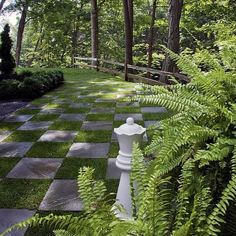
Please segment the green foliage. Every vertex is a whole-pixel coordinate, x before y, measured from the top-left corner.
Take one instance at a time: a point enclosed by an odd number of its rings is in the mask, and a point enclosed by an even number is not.
[[[1,32],[1,37],[0,56],[0,60],[1,58],[0,66],[0,70],[3,75],[8,75],[13,73],[14,71],[15,65],[16,67],[15,61],[11,53],[12,45],[12,41],[9,35],[10,29],[9,25],[7,24],[6,24],[2,33]]]
[[[0,99],[19,98],[34,98],[38,97],[55,88],[56,88],[61,85],[64,81],[64,76],[62,72],[58,71],[47,71],[43,72],[43,71],[33,73],[25,71],[18,75],[20,76],[16,76],[17,80],[4,80],[0,81]]]
[[[55,231],[56,235],[66,234],[79,235],[109,235],[114,236],[121,235],[165,235],[181,236],[196,235],[220,235],[223,228],[230,220],[226,215],[232,203],[236,201],[236,143],[235,135],[236,113],[236,78],[233,67],[230,72],[220,58],[220,54],[215,56],[205,51],[203,51],[191,56],[186,54],[179,56],[169,52],[178,65],[192,80],[189,84],[183,85],[178,84],[165,87],[143,85],[141,89],[141,95],[137,95],[133,100],[165,107],[176,112],[173,116],[160,121],[160,127],[155,127],[153,140],[145,149],[143,153],[135,143],[133,151],[131,181],[132,185],[133,209],[132,218],[126,221],[116,218],[116,212],[124,210],[117,203],[112,205],[107,201],[105,185],[100,181],[94,181],[92,177],[94,171],[89,168],[81,170],[78,180],[85,211],[82,217],[66,216],[62,218],[55,216],[44,218],[34,218],[19,225],[46,223],[56,224],[55,229],[63,229],[67,231]],[[150,156],[154,157],[147,163],[144,156]]]

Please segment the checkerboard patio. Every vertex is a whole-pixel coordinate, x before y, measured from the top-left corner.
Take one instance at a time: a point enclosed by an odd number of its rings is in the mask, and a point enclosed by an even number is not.
[[[76,80],[69,81],[62,87],[41,98],[34,100],[30,104],[7,117],[0,124],[0,232],[8,226],[33,215],[38,211],[82,211],[83,205],[77,190],[78,186],[76,182],[78,169],[84,165],[88,165],[95,168],[95,178],[102,179],[118,187],[120,172],[116,167],[114,158],[118,154],[117,145],[117,140],[114,136],[113,129],[124,123],[126,118],[131,116],[140,124],[148,126],[154,123],[158,114],[167,112],[164,108],[147,106],[137,103],[128,103],[121,99],[126,96],[135,94],[134,86],[114,77],[114,81],[101,78],[94,81],[92,77],[86,81]],[[13,235],[24,235],[24,230]],[[37,195],[32,203],[31,199],[33,194]],[[25,189],[22,194],[21,188]],[[109,192],[114,190],[108,188]]]

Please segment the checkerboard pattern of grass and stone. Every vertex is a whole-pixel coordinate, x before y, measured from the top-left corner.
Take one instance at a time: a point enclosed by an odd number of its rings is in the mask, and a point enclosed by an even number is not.
[[[120,78],[88,70],[67,69],[65,73],[66,81],[64,85],[42,97],[34,100],[25,107],[10,115],[0,122],[0,233],[8,226],[32,216],[37,212],[44,214],[52,212],[59,214],[70,212],[76,214],[83,210],[83,205],[78,192],[77,177],[79,169],[84,166],[89,166],[95,169],[94,177],[105,181],[109,192],[116,192],[119,183],[120,173],[115,164],[115,158],[118,154],[119,147],[116,136],[112,130],[124,123],[128,117],[133,117],[136,122],[147,127],[159,120],[169,115],[165,108],[148,106],[144,104],[125,102],[123,98],[135,94],[134,84],[125,82]],[[28,229],[26,235],[34,235],[34,229]],[[24,235],[26,230],[17,231],[16,235]],[[149,135],[143,139],[148,142]],[[41,235],[46,235],[44,231]]]

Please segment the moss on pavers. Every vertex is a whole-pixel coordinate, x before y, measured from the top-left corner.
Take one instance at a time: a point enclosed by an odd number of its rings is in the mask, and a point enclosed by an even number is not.
[[[6,176],[14,167],[18,162],[21,159],[19,158],[0,158],[0,178],[2,178]]]
[[[80,142],[90,142],[94,143],[96,142],[100,143],[102,142],[106,143],[111,141],[111,139],[112,131],[102,130],[97,130],[95,131],[79,131],[75,139],[75,141]]]
[[[29,151],[26,154],[27,157],[31,157],[48,158],[60,158],[66,157],[67,151],[68,153],[70,146],[71,148],[72,143],[68,142],[38,142],[34,144],[33,145]]]
[[[77,179],[80,168],[85,166],[86,167],[91,167],[95,169],[94,175],[95,179],[104,179],[106,174],[107,162],[107,160],[105,159],[100,159],[80,158],[66,158],[63,162],[62,166],[61,166],[56,175],[56,178],[59,179]]]
[[[3,179],[0,183],[0,208],[20,208],[33,209],[37,209],[48,189],[51,182],[51,180],[27,180],[7,179]]]
[[[55,121],[49,128],[49,130],[67,130],[76,131],[80,130],[81,126],[82,126],[82,122],[80,121]]]
[[[40,109],[22,109],[18,110],[15,114],[20,115],[32,115],[36,114],[40,112]]]
[[[20,127],[23,123],[21,122],[0,122],[0,131],[7,131],[14,130]]]
[[[113,121],[114,119],[114,114],[108,113],[99,113],[93,114],[95,113],[91,113],[87,115],[86,118],[87,121]]]
[[[23,131],[17,130],[13,132],[8,138],[3,141],[5,142],[34,142],[38,140],[45,131]]]
[[[141,113],[141,111],[139,107],[116,107],[116,113]]]
[[[60,115],[58,114],[38,114],[34,116],[29,120],[32,121],[52,121],[57,119]]]

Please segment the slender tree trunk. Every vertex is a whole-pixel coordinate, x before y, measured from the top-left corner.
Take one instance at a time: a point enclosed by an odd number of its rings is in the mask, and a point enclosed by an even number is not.
[[[71,65],[74,66],[74,59],[76,52],[78,42],[79,30],[77,26],[76,25],[76,29],[72,32],[72,40],[71,45],[72,43],[71,47],[72,45],[71,56]]]
[[[168,39],[167,48],[176,53],[179,53],[180,47],[180,32],[179,28],[181,16],[183,5],[183,0],[169,0],[169,11],[168,20],[169,26]],[[178,69],[176,65],[169,57],[170,56],[166,56],[166,58],[163,64],[162,70],[170,72],[178,72]],[[167,78],[164,76],[165,77],[161,77],[161,82],[166,82]]]
[[[133,64],[133,0],[123,0],[124,19],[125,23],[125,66],[125,80],[128,80],[127,74],[128,74],[127,64]]]
[[[24,5],[21,15],[20,21],[19,22],[17,36],[16,51],[16,55],[15,57],[16,61],[16,65],[19,66],[20,62],[20,58],[22,45],[23,37],[26,21],[27,13],[28,9],[28,5],[26,5],[28,4]]]
[[[98,9],[97,0],[91,0],[91,35],[92,53],[92,58],[98,58],[98,50],[99,46],[98,37],[99,30],[98,21]],[[97,61],[92,61],[92,65],[95,66],[97,66]]]
[[[148,68],[151,68],[152,67],[152,63],[153,57],[152,58],[153,51],[154,35],[154,28],[156,17],[157,0],[153,0],[152,15],[150,27],[149,40],[148,57]],[[147,73],[148,78],[152,77],[151,76],[150,72]]]
[[[0,3],[0,14],[2,10],[5,2],[7,1],[5,0],[1,0]]]

